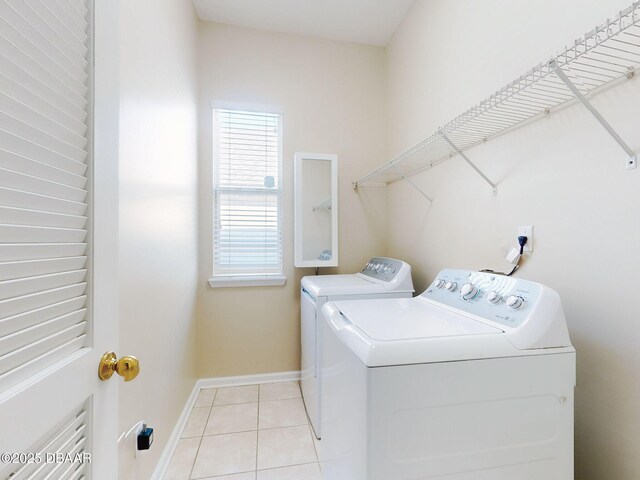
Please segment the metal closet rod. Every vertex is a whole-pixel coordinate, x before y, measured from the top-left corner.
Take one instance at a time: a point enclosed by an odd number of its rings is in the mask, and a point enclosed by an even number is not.
[[[490,138],[506,132],[566,104],[575,99],[584,105],[627,154],[626,167],[630,169],[637,167],[637,156],[633,150],[587,99],[587,95],[611,85],[621,78],[632,78],[636,68],[640,63],[640,0],[638,0],[617,15],[575,41],[550,61],[540,64],[442,127],[430,136],[353,183],[355,189],[365,184],[386,184],[407,178],[456,155],[460,155],[496,193],[496,184],[474,164],[464,152]]]

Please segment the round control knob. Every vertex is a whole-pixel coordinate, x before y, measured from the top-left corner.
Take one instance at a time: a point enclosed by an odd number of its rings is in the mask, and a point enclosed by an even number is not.
[[[502,297],[496,291],[492,291],[488,293],[486,298],[489,303],[493,304],[497,304],[501,301]]]
[[[474,298],[478,293],[478,288],[474,285],[470,283],[466,283],[468,284],[463,285],[460,290],[460,294],[464,300],[470,300]]]
[[[507,298],[506,301],[507,306],[512,309],[515,310],[519,309],[523,304],[524,303],[524,299],[523,298],[518,296],[512,295]]]
[[[446,282],[445,281],[441,279],[437,279],[434,283],[434,287],[438,288],[440,289],[444,287]]]
[[[446,290],[453,292],[455,291],[457,287],[457,283],[455,282],[447,282],[445,285]]]

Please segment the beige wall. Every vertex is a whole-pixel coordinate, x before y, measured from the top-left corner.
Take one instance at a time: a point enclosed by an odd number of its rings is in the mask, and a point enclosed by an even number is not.
[[[625,154],[579,104],[556,113],[468,152],[470,157],[498,184],[498,196],[458,157],[413,178],[434,200],[432,207],[404,182],[389,187],[389,254],[412,262],[417,291],[424,289],[442,267],[506,269],[503,249],[516,241],[518,225],[534,225],[534,252],[517,275],[547,284],[561,294],[573,342],[578,351],[578,384],[576,392],[576,480],[634,480],[640,477],[640,455],[635,441],[640,420],[638,377],[640,362],[638,310],[640,303],[634,290],[639,265],[640,220],[636,211],[640,200],[640,170],[625,171]],[[388,48],[390,153],[397,154],[522,73],[629,3],[625,0],[514,1],[510,0],[417,0]],[[636,79],[596,96],[593,102],[636,151],[640,151],[637,114],[640,108],[640,81]]]
[[[120,448],[120,479],[148,480],[193,386],[195,378],[194,361],[197,229],[196,61],[196,21],[190,0],[138,0],[121,4],[121,20],[120,233],[120,302],[119,321],[120,339],[118,353],[137,355],[141,362],[141,373],[135,381],[120,385],[120,408],[119,429],[124,432],[139,420],[147,420],[155,429],[155,441],[151,450],[133,459],[135,437]]]
[[[355,271],[367,258],[384,250],[384,215],[386,200],[384,191],[366,192],[359,196],[353,192],[349,182],[386,158],[386,83],[384,51],[379,48],[280,34],[269,33],[208,23],[200,23],[200,94],[199,98],[200,204],[198,373],[200,377],[208,377],[299,370],[299,283],[301,276],[314,273],[312,269],[294,269],[293,263],[293,155],[297,151],[339,154],[340,271]],[[284,109],[284,169],[284,264],[288,281],[285,287],[239,288],[210,288],[207,283],[212,263],[211,101],[228,101],[278,105]]]

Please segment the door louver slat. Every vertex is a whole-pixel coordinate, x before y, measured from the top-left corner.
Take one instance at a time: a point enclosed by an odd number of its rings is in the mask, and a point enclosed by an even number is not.
[[[67,285],[81,282],[86,277],[86,270],[77,270],[77,271],[57,273],[17,279],[0,282],[0,300],[26,295]]]
[[[79,229],[84,229],[87,218],[83,216],[61,214],[36,210],[5,207],[0,207],[0,223],[18,225],[29,225],[36,224],[48,227],[53,227]]]
[[[42,323],[54,318],[78,311],[84,311],[83,307],[86,300],[86,296],[80,296],[48,305],[5,318],[0,321],[0,336],[4,337],[37,324]]]
[[[86,263],[86,257],[82,256],[77,257],[55,258],[17,261],[13,262],[0,262],[0,281],[2,281],[55,273],[66,272],[76,270],[83,269]]]
[[[18,225],[4,225],[0,224],[0,236],[8,242],[13,243],[21,242],[30,243],[36,242],[41,239],[46,238],[50,241],[65,243],[70,243],[83,242],[86,236],[86,230],[74,229],[67,229],[47,227],[37,227]]]
[[[35,192],[41,195],[45,195],[56,198],[78,202],[83,202],[87,194],[86,190],[75,188],[63,184],[50,181],[37,176],[27,175],[7,169],[0,168],[0,186],[6,187],[28,192]]]
[[[26,157],[4,150],[0,150],[0,168],[17,172],[32,176],[42,175],[46,175],[45,179],[57,183],[63,184],[80,189],[84,189],[87,183],[86,177],[57,167],[53,165],[48,165]]]
[[[84,295],[86,288],[86,283],[79,283],[81,284],[70,285],[63,287],[44,291],[29,295],[25,295],[8,299],[0,302],[0,318],[5,318],[32,310],[75,297]]]
[[[86,212],[87,206],[84,202],[77,202],[54,197],[0,187],[0,205],[23,208],[28,208],[38,210],[69,214],[74,215],[82,215]]]
[[[81,256],[86,252],[87,247],[87,243],[54,243],[28,244],[0,244],[0,262],[33,260],[40,259],[44,259]]]

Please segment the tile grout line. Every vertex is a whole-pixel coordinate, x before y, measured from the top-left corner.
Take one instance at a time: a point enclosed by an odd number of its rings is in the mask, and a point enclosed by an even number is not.
[[[286,425],[274,427],[262,428],[242,430],[237,430],[225,432],[218,433],[204,434],[200,436],[215,436],[234,434],[237,433],[246,433],[256,431],[261,431],[281,429],[290,428],[300,427],[309,425],[309,423],[300,423],[292,425]],[[192,437],[184,437],[187,438],[198,438],[199,436],[194,436]]]
[[[260,414],[260,399],[261,387],[262,386],[258,385],[258,410],[256,422],[256,453],[255,470],[254,479],[257,480],[258,464],[258,458],[259,436]]]
[[[218,392],[217,388],[212,400],[211,405],[210,411],[205,424],[202,435],[200,437],[200,441],[197,448],[196,453],[191,466],[188,479],[192,479],[193,472],[198,455],[200,451],[201,446],[204,436],[204,432],[208,423],[211,413],[213,409],[213,405]],[[197,395],[199,396],[203,389],[201,388]],[[192,410],[196,407],[192,407]],[[197,403],[197,396],[196,401]]]
[[[309,465],[316,465],[319,463],[317,462],[306,462],[302,463],[298,463],[294,464],[267,468],[258,470],[258,472],[266,472],[274,470],[285,469],[287,469],[293,467],[297,467]]]
[[[298,400],[302,400],[302,399],[301,395],[300,397],[294,397],[288,398],[278,399],[264,400],[258,402],[263,403],[278,401]],[[214,405],[218,407],[223,406],[238,405],[242,405],[252,403],[256,403],[256,401],[244,401],[242,402],[226,403]],[[194,407],[197,408],[205,408],[203,407]],[[228,387],[222,387],[225,388],[230,388]]]
[[[209,480],[222,479],[226,477],[245,474],[254,473],[255,471],[256,470],[252,470],[248,471],[244,471],[228,474],[217,475],[213,477],[210,476],[193,478],[189,479],[190,480]]]
[[[244,471],[228,474],[217,475],[213,477],[210,476],[193,478],[189,479],[190,480],[208,480],[223,479],[226,477],[240,475],[253,473],[256,471],[254,470],[250,470],[248,471]]]

